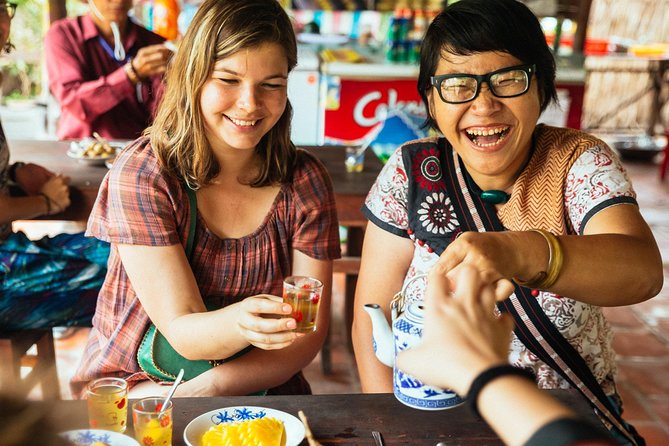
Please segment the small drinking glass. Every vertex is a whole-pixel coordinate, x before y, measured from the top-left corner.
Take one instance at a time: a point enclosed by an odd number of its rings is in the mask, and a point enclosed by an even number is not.
[[[171,446],[172,442],[172,430],[173,424],[172,415],[173,401],[169,401],[166,408],[163,408],[164,397],[147,397],[134,403],[132,407],[132,413],[135,438],[141,445]]]
[[[127,381],[121,378],[113,378],[109,377],[97,379],[89,383],[86,390],[87,401],[89,420],[89,426],[94,429],[100,429],[114,431],[124,433],[127,427],[128,403],[128,385]]]
[[[358,172],[362,172],[364,169],[364,162],[366,145],[361,146],[347,146],[345,152],[345,163],[346,171],[350,173]]]
[[[302,333],[308,333],[316,330],[316,321],[318,310],[323,288],[322,282],[314,278],[303,276],[290,276],[285,279],[283,283],[283,301],[291,305],[293,311],[292,316],[296,321],[297,325],[294,331]]]

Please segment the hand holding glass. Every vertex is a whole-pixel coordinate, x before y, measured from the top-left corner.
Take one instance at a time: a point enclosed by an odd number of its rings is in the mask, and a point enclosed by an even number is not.
[[[283,301],[291,305],[293,311],[292,316],[295,320],[297,324],[294,331],[301,333],[308,333],[316,330],[316,321],[318,310],[323,288],[323,283],[316,279],[304,276],[290,276],[285,279],[283,283]]]

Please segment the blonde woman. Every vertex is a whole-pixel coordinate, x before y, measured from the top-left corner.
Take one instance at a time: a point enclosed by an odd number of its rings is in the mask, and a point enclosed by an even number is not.
[[[165,96],[152,127],[120,155],[103,184],[88,227],[88,234],[111,242],[110,271],[101,291],[88,348],[73,383],[77,389],[91,379],[102,376],[123,376],[132,383],[131,396],[164,391],[138,366],[137,351],[147,324],[152,321],[178,353],[189,359],[220,360],[250,349],[242,356],[219,365],[182,384],[177,393],[182,396],[250,394],[268,389],[273,393],[309,393],[309,387],[299,371],[317,355],[328,329],[332,268],[332,260],[340,255],[338,224],[330,180],[322,164],[305,152],[296,149],[289,139],[291,107],[287,99],[287,77],[297,61],[296,41],[288,16],[275,0],[207,0],[200,6],[167,73]],[[282,279],[291,274],[313,276],[325,284],[315,333],[296,335],[290,306],[281,302]],[[197,213],[192,254],[185,254],[190,222],[189,189],[195,191]]]

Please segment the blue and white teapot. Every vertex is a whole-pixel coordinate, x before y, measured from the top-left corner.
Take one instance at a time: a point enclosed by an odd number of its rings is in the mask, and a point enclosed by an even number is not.
[[[401,402],[410,407],[425,410],[439,410],[451,408],[461,404],[465,401],[452,391],[428,386],[397,368],[395,364],[395,359],[398,353],[420,343],[423,329],[424,309],[422,301],[417,301],[405,304],[406,296],[406,291],[410,284],[419,279],[425,279],[426,275],[418,275],[405,283],[403,289],[392,298],[391,305],[392,331],[379,304],[365,304],[364,309],[371,317],[374,349],[377,358],[386,365],[393,368],[393,389],[395,397]]]

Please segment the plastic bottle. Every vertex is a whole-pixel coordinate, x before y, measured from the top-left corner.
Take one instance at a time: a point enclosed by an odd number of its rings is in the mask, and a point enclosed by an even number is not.
[[[169,40],[175,40],[178,36],[178,18],[180,11],[180,7],[177,0],[153,0],[153,6],[152,15],[153,21],[152,31]]]
[[[427,20],[423,10],[417,8],[414,12],[413,28],[409,34],[410,47],[409,56],[409,63],[416,63],[420,61],[420,51],[421,43],[427,28]]]
[[[402,12],[401,8],[396,8],[393,14],[390,18],[387,40],[386,59],[392,62],[398,62],[398,49],[400,46],[402,19]]]

